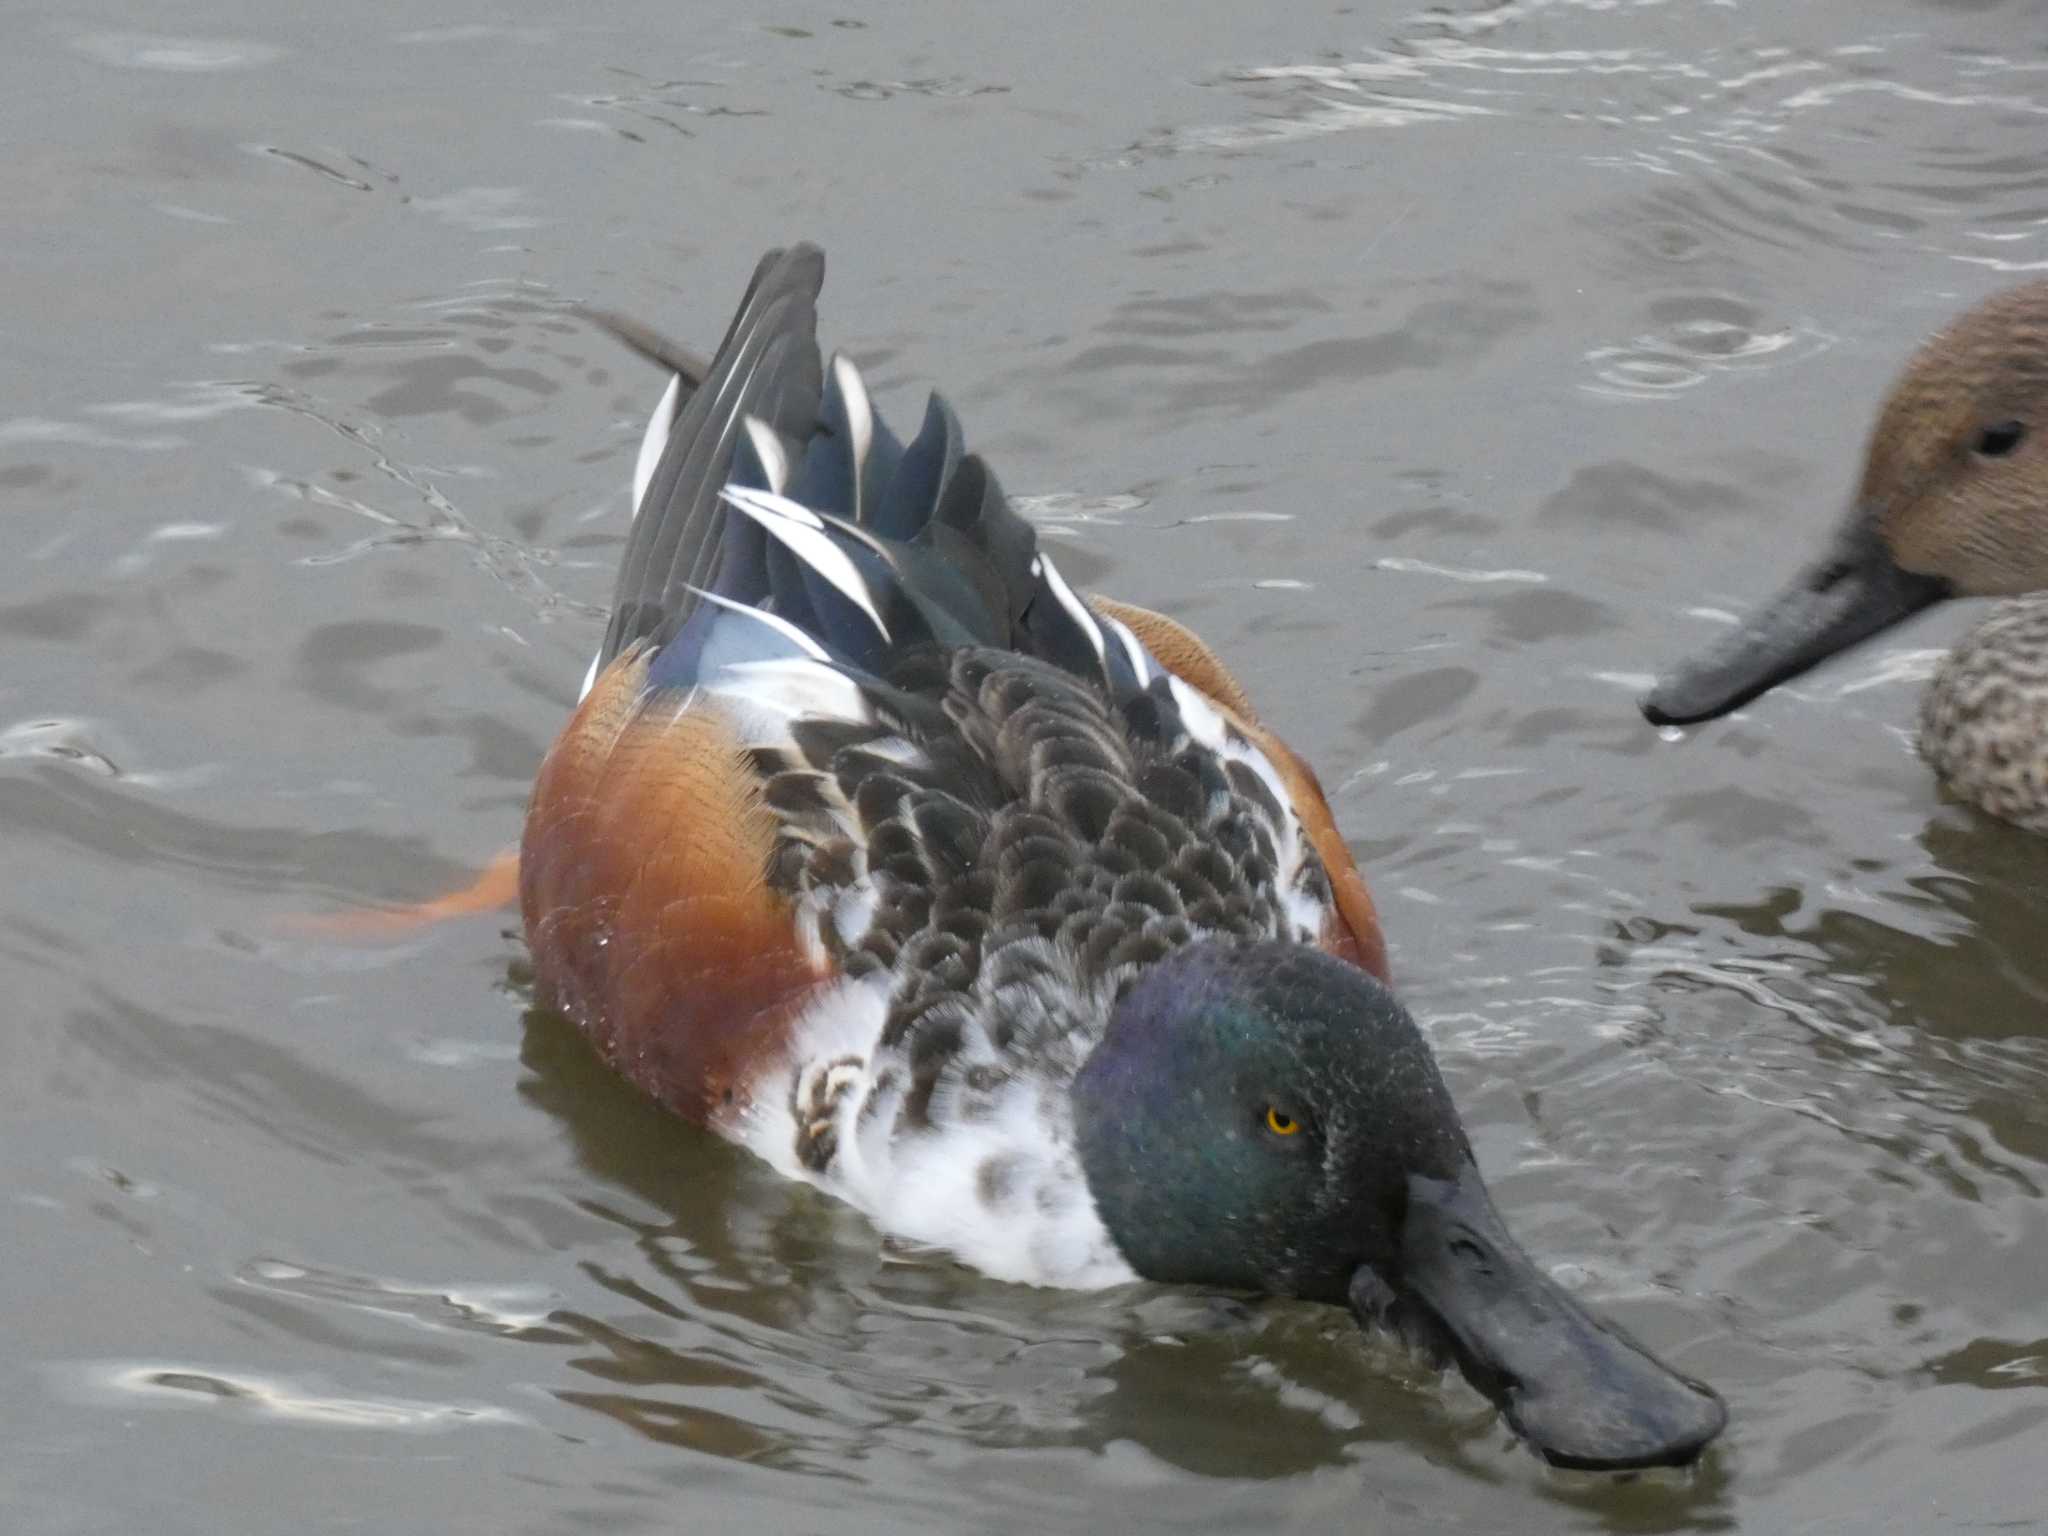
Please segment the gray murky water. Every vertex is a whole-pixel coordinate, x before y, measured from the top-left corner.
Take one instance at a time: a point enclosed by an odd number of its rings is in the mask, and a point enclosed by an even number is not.
[[[1,63],[0,818],[6,1219],[0,1229],[0,1503],[11,1531],[1186,1530],[1927,1532],[2048,1527],[2038,1467],[2048,1418],[2048,848],[1943,805],[1905,742],[1926,661],[1970,616],[1943,613],[1690,740],[1663,741],[1634,715],[1632,691],[1810,549],[1842,500],[1883,377],[1934,322],[2048,256],[2048,13],[2038,4],[1521,2],[1329,7],[827,4],[541,7],[196,4],[11,5]],[[864,1224],[641,1105],[528,1001],[509,916],[364,947],[294,936],[287,914],[438,892],[515,838],[527,785],[597,639],[651,377],[564,312],[591,299],[712,343],[761,247],[804,235],[828,245],[827,328],[903,411],[935,380],[1085,581],[1192,619],[1320,770],[1384,906],[1402,988],[1430,1031],[1503,1207],[1560,1272],[1732,1401],[1732,1433],[1698,1474],[1621,1484],[1545,1473],[1465,1388],[1408,1373],[1334,1315],[1152,1291],[1062,1297],[882,1255]]]

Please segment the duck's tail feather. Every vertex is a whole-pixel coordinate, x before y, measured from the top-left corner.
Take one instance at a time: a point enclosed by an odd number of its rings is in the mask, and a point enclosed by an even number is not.
[[[711,371],[712,363],[679,342],[643,322],[615,311],[581,304],[573,306],[574,312],[646,360],[676,375],[685,389],[693,391],[701,386]]]
[[[736,657],[788,655],[793,630],[849,673],[884,678],[912,651],[973,644],[1022,651],[1103,683],[1115,696],[1146,685],[1157,668],[1123,626],[1104,619],[1066,584],[981,457],[966,451],[962,425],[943,397],[930,396],[917,435],[904,443],[875,410],[857,366],[841,355],[822,365],[814,331],[824,256],[802,243],[764,257],[716,356],[705,366],[648,328],[602,316],[599,323],[677,375],[648,429],[636,482],[636,517],[619,575],[613,618],[592,675],[629,644],[646,636],[659,648],[648,673],[649,686],[691,686]]]
[[[717,564],[726,520],[719,499],[751,417],[789,441],[804,442],[816,428],[822,371],[816,339],[816,300],[823,281],[824,254],[811,244],[768,252],[758,264],[747,292],[713,360],[685,403],[679,387],[666,396],[642,452],[660,435],[663,443],[636,501],[634,521],[615,587],[612,617],[596,661],[598,672],[631,643],[678,629],[700,602],[693,589],[704,587]]]

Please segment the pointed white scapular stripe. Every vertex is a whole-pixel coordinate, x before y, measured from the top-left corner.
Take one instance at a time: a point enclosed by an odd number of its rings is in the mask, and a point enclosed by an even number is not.
[[[816,514],[783,496],[730,485],[719,493],[728,504],[754,521],[867,615],[885,643],[892,639],[866,583],[847,555],[833,540]]]
[[[830,661],[829,653],[814,639],[788,620],[759,608],[738,602],[702,588],[692,586],[688,589],[703,600],[735,613],[757,620],[796,645],[812,658],[821,661]]]
[[[647,490],[672,431],[677,413],[681,382],[680,375],[671,375],[669,382],[645,428],[636,459],[632,484],[632,513],[637,519],[645,500]]]
[[[1130,628],[1121,621],[1105,615],[1103,620],[1120,642],[1141,686],[1149,685],[1156,674],[1156,668],[1149,654]]]
[[[750,414],[745,420],[744,427],[766,474],[769,491],[780,495],[789,482],[790,467],[786,450],[781,438],[766,422]]]
[[[817,520],[817,526],[830,529],[868,549],[884,560],[893,570],[897,567],[894,558],[879,539],[866,529],[857,524],[829,513],[818,512],[805,507],[806,512]]]
[[[1067,583],[1050,558],[1041,557],[1041,575],[1057,600],[1087,635],[1100,662],[1106,666],[1107,643],[1092,613]]]
[[[866,462],[873,439],[874,423],[873,409],[863,380],[855,364],[842,354],[835,354],[832,364],[833,374],[847,410],[852,463],[854,521],[858,521],[862,515],[861,494]]]

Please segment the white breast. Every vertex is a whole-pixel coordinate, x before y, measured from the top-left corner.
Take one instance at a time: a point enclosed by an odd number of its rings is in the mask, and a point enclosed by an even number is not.
[[[796,1023],[787,1055],[757,1076],[747,1102],[715,1127],[788,1177],[811,1184],[861,1210],[886,1235],[905,1244],[941,1249],[996,1279],[1079,1289],[1101,1288],[1137,1279],[1100,1220],[1075,1149],[1065,1082],[1022,1075],[968,1107],[942,1090],[933,1098],[927,1126],[899,1127],[899,1108],[908,1083],[908,1068],[878,1050],[891,985],[886,973],[837,984],[813,1002]],[[811,1116],[827,1113],[835,1149],[822,1170],[808,1166],[799,1154]]]

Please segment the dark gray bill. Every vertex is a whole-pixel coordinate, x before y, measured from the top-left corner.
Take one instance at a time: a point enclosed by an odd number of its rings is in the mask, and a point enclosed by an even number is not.
[[[1663,677],[1639,703],[1643,713],[1654,724],[1685,724],[1719,717],[1836,654],[1950,595],[1945,581],[1905,571],[1895,563],[1877,535],[1872,517],[1859,511],[1844,527],[1830,556],[1814,564],[1780,594],[1746,617],[1734,632],[1696,658]]]
[[[1551,1464],[1571,1468],[1613,1471],[1691,1463],[1725,1427],[1726,1406],[1708,1387],[1672,1372],[1615,1324],[1596,1317],[1535,1266],[1504,1229],[1475,1167],[1456,1182],[1411,1176],[1399,1275],[1392,1288],[1404,1306],[1426,1309],[1462,1374],[1499,1407],[1511,1427]],[[1353,1308],[1374,1322],[1381,1321],[1388,1288],[1368,1269],[1352,1285]]]

